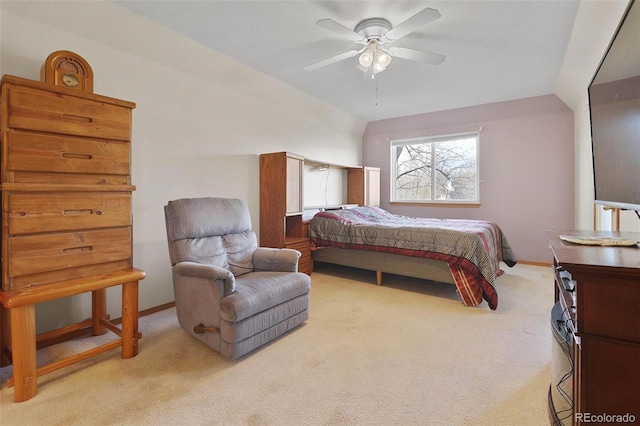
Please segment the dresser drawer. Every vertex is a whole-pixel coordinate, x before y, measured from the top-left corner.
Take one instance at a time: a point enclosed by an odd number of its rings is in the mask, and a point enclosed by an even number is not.
[[[303,272],[311,275],[312,269],[312,265],[310,245],[310,240],[307,238],[294,238],[292,239],[288,239],[285,243],[286,248],[298,250],[301,254],[298,264],[298,268],[299,272]]]
[[[285,247],[287,248],[294,249],[299,251],[303,254],[310,254],[310,240],[307,238],[296,238],[294,239],[287,239],[285,242]]]
[[[79,192],[69,193],[62,192],[58,193],[12,193],[8,195],[8,214],[9,235],[17,235],[37,233],[65,231],[81,229],[101,228],[127,226],[131,225],[131,196],[129,192],[117,193],[85,193]]]
[[[21,131],[9,131],[7,135],[8,156],[7,161],[7,172],[63,173],[80,174],[98,174],[129,175],[130,169],[130,143],[100,140]],[[21,182],[19,178],[13,178],[11,182]],[[41,180],[48,180],[44,176]],[[25,181],[33,183],[30,179]]]
[[[131,109],[126,107],[56,92],[51,92],[18,86],[11,86],[8,92],[8,124],[11,128],[90,137],[128,141],[131,139]]]
[[[313,268],[313,264],[310,256],[303,255],[300,259],[298,265],[298,271],[301,272],[305,273],[309,275],[312,273]]]
[[[74,232],[12,237],[8,239],[8,277],[11,278],[84,266],[118,261],[132,258],[131,245],[131,227],[126,227],[99,231]]]

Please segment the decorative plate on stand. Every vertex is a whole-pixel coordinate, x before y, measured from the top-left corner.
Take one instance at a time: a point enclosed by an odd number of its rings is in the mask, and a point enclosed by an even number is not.
[[[560,239],[571,243],[583,245],[604,246],[627,246],[629,247],[637,245],[640,241],[621,238],[611,237],[582,236],[571,235],[559,235]]]

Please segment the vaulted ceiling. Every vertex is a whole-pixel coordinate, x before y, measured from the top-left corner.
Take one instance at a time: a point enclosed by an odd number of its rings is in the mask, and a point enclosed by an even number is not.
[[[203,45],[363,119],[369,121],[549,94],[553,93],[580,2],[573,0],[504,0],[376,1],[372,0],[338,1],[189,1],[163,0],[159,1],[113,1],[134,13],[197,41]],[[395,41],[394,46],[443,54],[447,58],[441,65],[431,65],[398,58],[374,78],[357,68],[358,58],[352,57],[313,71],[304,71],[305,66],[349,50],[360,48],[357,44],[316,24],[319,19],[331,19],[350,29],[366,18],[383,17],[395,27],[426,7],[438,10],[442,17]]]

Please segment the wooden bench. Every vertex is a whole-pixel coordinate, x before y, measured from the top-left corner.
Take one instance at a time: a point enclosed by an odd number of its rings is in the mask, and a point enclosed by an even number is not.
[[[127,270],[57,282],[50,284],[0,292],[0,301],[9,314],[3,313],[3,322],[9,319],[10,327],[3,323],[2,350],[10,343],[10,355],[13,368],[13,377],[6,382],[8,386],[14,385],[14,402],[27,401],[37,394],[37,377],[81,361],[117,347],[122,346],[122,359],[134,357],[138,352],[138,339],[141,337],[138,332],[138,281],[144,279],[145,272],[135,268]],[[89,323],[93,328],[92,335],[100,335],[110,330],[120,337],[116,340],[99,346],[92,349],[41,367],[36,366],[36,347],[35,304],[92,291],[92,318]],[[120,329],[109,321],[106,312],[106,288],[122,284],[122,324]],[[65,328],[65,332],[80,326],[86,327],[88,323],[84,322]]]

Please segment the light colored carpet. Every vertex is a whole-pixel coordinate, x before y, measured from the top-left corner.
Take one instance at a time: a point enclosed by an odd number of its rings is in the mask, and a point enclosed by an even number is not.
[[[0,423],[4,425],[157,425],[162,424],[197,425],[548,425],[546,398],[550,379],[551,335],[548,316],[553,303],[553,284],[550,267],[516,265],[498,279],[499,308],[491,312],[485,303],[475,308],[462,306],[453,286],[385,274],[383,287],[375,286],[375,272],[319,264],[312,276],[310,318],[306,324],[265,347],[236,362],[230,362],[186,334],[178,325],[174,308],[140,318],[140,351],[137,357],[122,361],[118,349],[39,378],[39,395],[24,403],[13,403],[13,389],[5,386],[11,367],[2,368]],[[40,350],[39,359],[44,360],[92,343],[83,340]]]

